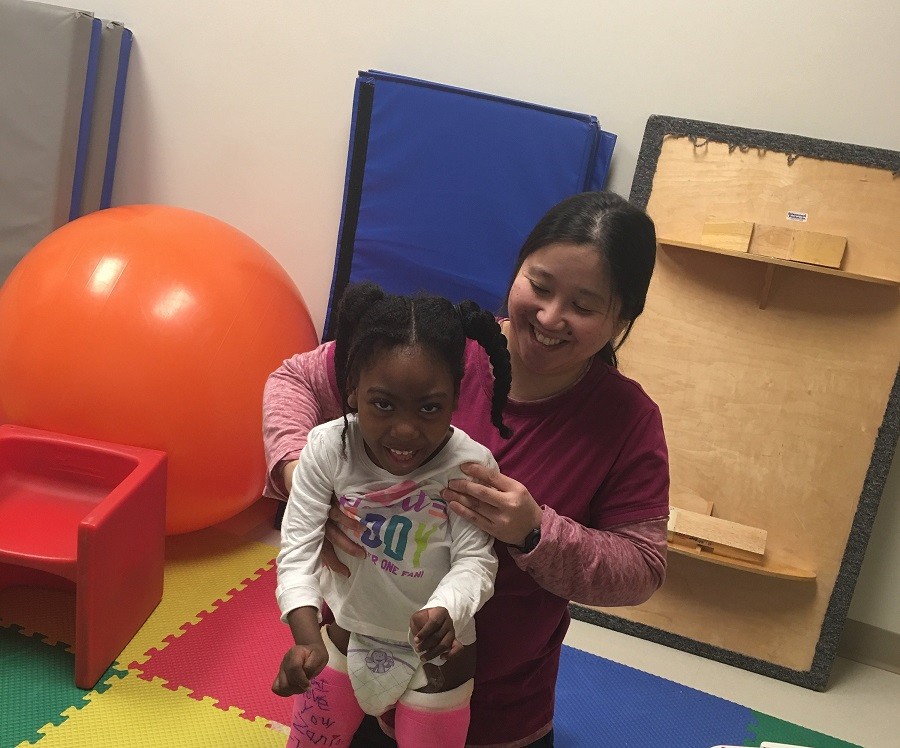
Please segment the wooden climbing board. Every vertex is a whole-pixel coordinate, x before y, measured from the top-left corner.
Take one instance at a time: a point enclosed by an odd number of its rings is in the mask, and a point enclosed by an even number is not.
[[[639,381],[661,408],[669,446],[673,495],[685,492],[715,506],[715,517],[766,531],[764,564],[794,574],[758,574],[761,564],[708,563],[699,553],[670,552],[667,583],[645,604],[632,608],[603,609],[605,624],[815,689],[825,686],[897,437],[897,380],[900,349],[900,184],[897,153],[706,123],[658,117],[649,121],[631,199],[645,206],[656,225],[660,251],[645,310],[620,354],[620,370]],[[754,252],[752,235],[760,226],[796,234],[804,232],[830,237],[800,236],[806,262]]]

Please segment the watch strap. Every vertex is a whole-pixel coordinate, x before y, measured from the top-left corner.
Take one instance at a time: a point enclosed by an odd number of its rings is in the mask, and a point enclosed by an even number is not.
[[[512,546],[522,553],[529,553],[534,550],[540,541],[541,537],[541,529],[540,526],[530,531],[521,545],[514,545]]]

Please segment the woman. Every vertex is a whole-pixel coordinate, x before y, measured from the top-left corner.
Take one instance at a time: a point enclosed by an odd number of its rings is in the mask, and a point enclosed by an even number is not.
[[[617,372],[615,354],[643,309],[655,258],[655,231],[649,216],[612,193],[581,193],[554,206],[533,229],[520,251],[507,299],[508,317],[500,322],[509,344],[513,384],[502,416],[514,435],[505,441],[491,424],[490,401],[493,380],[488,362],[478,345],[467,346],[465,371],[453,423],[492,451],[500,470],[474,465],[463,467],[471,481],[452,481],[442,495],[456,512],[493,536],[500,563],[494,595],[476,617],[479,647],[468,742],[471,746],[551,746],[554,695],[561,645],[569,624],[568,601],[600,606],[635,605],[645,601],[665,580],[669,474],[665,441],[659,410],[638,384]],[[325,344],[314,351],[292,357],[270,376],[264,397],[264,429],[271,493],[284,498],[307,433],[314,425],[342,414],[334,373],[332,344]],[[327,537],[347,552],[363,554],[337,527],[331,527]],[[353,745],[376,745],[373,730],[371,724],[362,728]],[[323,551],[323,559],[329,567],[346,573],[332,552]],[[341,512],[332,510],[332,521],[341,522]]]

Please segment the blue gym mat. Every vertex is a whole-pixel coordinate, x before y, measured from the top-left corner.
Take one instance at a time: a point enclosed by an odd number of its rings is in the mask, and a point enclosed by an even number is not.
[[[602,130],[596,117],[377,71],[361,72],[356,81],[341,226],[324,338],[331,338],[330,313],[348,283],[370,279],[393,293],[431,292],[456,300],[471,299],[495,313],[501,309],[514,260],[525,237],[544,212],[565,197],[578,192],[603,188],[617,136]]]
[[[564,645],[557,686],[554,735],[556,748],[583,746],[613,746],[617,748],[711,748],[718,745],[757,746],[764,741],[816,748],[851,748],[855,745],[771,716],[703,692]]]

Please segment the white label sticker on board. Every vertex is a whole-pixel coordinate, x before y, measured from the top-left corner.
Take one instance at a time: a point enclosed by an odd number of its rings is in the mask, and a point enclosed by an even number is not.
[[[808,214],[804,212],[788,211],[787,214],[787,220],[791,221],[800,222],[806,222],[808,218]]]

